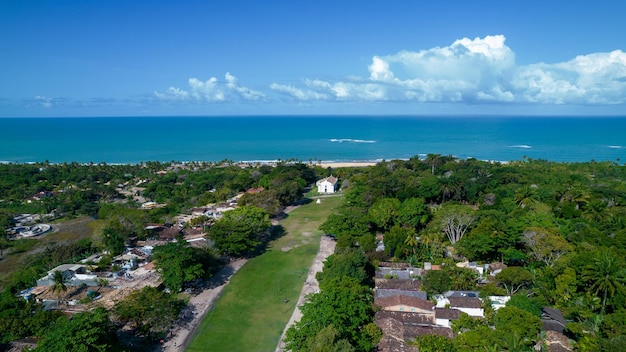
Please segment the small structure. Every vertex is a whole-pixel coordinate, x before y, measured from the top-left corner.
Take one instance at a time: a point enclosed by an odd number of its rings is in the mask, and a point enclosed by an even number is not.
[[[68,286],[78,286],[82,285],[93,286],[97,286],[97,276],[92,274],[87,274],[86,265],[78,264],[62,264],[49,271],[48,274],[37,281],[37,286],[50,286],[54,284],[53,276],[56,271],[60,271],[65,279],[65,284]]]
[[[563,316],[560,310],[554,308],[548,307],[542,307],[542,314],[541,318],[542,324],[542,330],[547,331],[554,331],[562,334],[566,325],[566,321]]]
[[[316,183],[317,189],[319,193],[329,194],[334,193],[336,192],[338,183],[338,179],[335,177],[331,175],[331,176],[325,178],[317,181]]]

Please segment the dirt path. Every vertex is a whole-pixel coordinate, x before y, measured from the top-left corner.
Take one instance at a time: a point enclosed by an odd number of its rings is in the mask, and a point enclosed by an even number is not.
[[[210,288],[206,289],[196,296],[191,297],[189,304],[189,312],[192,317],[189,321],[179,323],[177,327],[171,331],[171,335],[164,344],[159,346],[155,351],[172,352],[184,351],[189,343],[200,323],[220,295],[224,287],[228,284],[230,277],[240,269],[247,261],[247,259],[239,259],[230,263],[213,276],[210,280]]]
[[[310,269],[305,283],[300,294],[296,307],[282,334],[278,345],[275,351],[278,352],[283,352],[285,344],[283,342],[285,334],[289,327],[301,319],[302,314],[299,308],[305,301],[305,297],[307,294],[319,292],[319,285],[315,277],[317,272],[322,271],[324,260],[334,252],[336,244],[334,240],[327,236],[322,236],[320,243],[320,248]]]

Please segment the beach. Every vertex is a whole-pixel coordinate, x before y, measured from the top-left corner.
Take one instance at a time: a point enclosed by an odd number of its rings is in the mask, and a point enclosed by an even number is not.
[[[374,166],[378,163],[376,162],[320,162],[322,163],[316,165],[326,168],[328,168],[329,167],[333,169],[337,168],[354,167],[363,167]]]

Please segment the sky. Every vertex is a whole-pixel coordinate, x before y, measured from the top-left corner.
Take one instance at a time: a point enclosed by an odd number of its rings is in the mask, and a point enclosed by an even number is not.
[[[451,0],[325,1],[279,1],[49,0],[0,0],[0,117],[242,115],[626,115],[626,0],[517,1]]]

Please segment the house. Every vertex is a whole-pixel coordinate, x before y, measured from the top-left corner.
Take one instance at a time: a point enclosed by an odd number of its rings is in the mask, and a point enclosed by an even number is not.
[[[401,351],[412,352],[420,351],[416,347],[408,344],[407,342],[415,340],[417,336],[432,335],[444,336],[450,338],[454,337],[453,331],[448,327],[435,325],[434,316],[417,313],[390,311],[381,310],[375,313],[375,323],[381,329],[383,336],[378,345],[378,351],[401,352]]]
[[[418,298],[423,300],[427,300],[427,293],[422,291],[412,290],[390,289],[377,288],[375,291],[375,298],[382,298],[394,296],[405,296]]]
[[[434,310],[435,306],[432,302],[419,298],[415,297],[399,295],[394,296],[375,298],[375,304],[379,306],[384,310],[389,311],[410,312],[434,315]]]
[[[391,279],[381,278],[375,277],[375,285],[376,289],[388,289],[399,290],[420,291],[421,287],[421,280],[413,278],[411,279]]]
[[[448,291],[443,295],[439,295],[436,297],[437,301],[437,308],[444,308],[448,307],[462,311],[473,317],[484,317],[484,312],[483,303],[479,296],[478,292],[474,291]]]
[[[463,312],[457,309],[443,308],[435,308],[435,325],[451,328],[451,320],[458,320]]]
[[[317,181],[316,183],[317,189],[319,193],[335,193],[338,187],[338,179],[332,175],[328,177]]]
[[[37,286],[50,286],[54,284],[54,273],[59,270],[63,275],[66,286],[78,286],[84,284],[88,286],[97,286],[97,275],[86,274],[86,266],[79,264],[62,264],[53,269],[48,271],[47,275],[38,280],[37,281]]]

